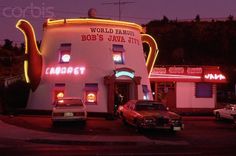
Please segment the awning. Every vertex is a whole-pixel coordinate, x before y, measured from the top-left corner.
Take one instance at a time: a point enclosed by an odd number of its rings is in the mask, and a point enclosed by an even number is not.
[[[155,67],[154,67],[149,77],[150,81],[167,82],[174,82],[172,81],[179,82],[201,82],[220,83],[226,83],[227,81],[226,77],[220,70],[219,66],[157,66]]]

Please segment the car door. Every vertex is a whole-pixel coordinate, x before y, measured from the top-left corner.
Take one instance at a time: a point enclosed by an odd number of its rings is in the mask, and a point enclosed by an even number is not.
[[[130,116],[130,108],[131,102],[129,102],[125,104],[123,110],[123,115],[126,120],[129,120]]]
[[[233,110],[231,105],[228,105],[223,109],[221,114],[222,118],[230,119],[234,119],[233,118],[231,114],[234,112],[232,112]]]
[[[134,103],[133,102],[129,102],[127,106],[126,113],[125,111],[125,116],[124,116],[128,123],[129,122],[131,124],[133,124],[133,119],[134,117],[133,116],[134,112],[133,114],[134,107]]]
[[[129,122],[133,124],[134,124],[134,121],[136,116],[135,107],[135,103],[131,103],[133,104],[130,104],[129,111]]]

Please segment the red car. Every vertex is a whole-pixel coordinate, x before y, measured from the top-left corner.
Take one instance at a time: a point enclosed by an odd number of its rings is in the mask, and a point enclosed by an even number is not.
[[[184,125],[182,122],[182,120],[181,116],[173,112],[169,111],[167,107],[163,104],[159,102],[150,100],[131,100],[124,104],[125,105],[119,107],[118,112],[124,123],[128,123],[138,128],[139,129],[147,128],[156,129],[169,129],[173,131],[179,131],[183,129]]]

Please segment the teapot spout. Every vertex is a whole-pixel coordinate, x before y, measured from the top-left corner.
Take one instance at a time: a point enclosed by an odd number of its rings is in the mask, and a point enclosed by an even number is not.
[[[24,69],[26,82],[30,84],[32,91],[35,91],[37,88],[39,84],[41,79],[42,65],[42,57],[40,52],[36,43],[36,40],[34,30],[32,26],[28,21],[22,19],[17,22],[16,27],[24,34],[25,42],[25,53],[26,57],[24,61]]]

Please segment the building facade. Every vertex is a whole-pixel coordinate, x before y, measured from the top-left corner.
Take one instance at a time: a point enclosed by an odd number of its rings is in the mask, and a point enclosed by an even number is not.
[[[153,68],[153,69],[149,78],[150,80],[154,98],[155,100],[160,101],[164,103],[172,110],[179,112],[207,112],[211,111],[216,108],[217,100],[217,83],[227,83],[226,77],[220,70],[219,66],[157,66]]]
[[[17,23],[17,27],[24,33],[27,42],[26,49],[25,72],[26,81],[31,84],[31,91],[28,102],[27,109],[51,110],[53,106],[53,102],[57,99],[63,97],[77,97],[82,99],[87,106],[88,112],[109,113],[114,114],[117,93],[120,97],[119,103],[123,103],[131,99],[152,99],[150,84],[148,77],[155,61],[158,49],[155,40],[150,36],[146,34],[141,34],[142,27],[134,23],[119,21],[100,19],[83,18],[85,19],[72,19],[48,20],[44,25],[43,39],[40,50],[36,46],[36,41],[33,28],[28,21],[21,20]],[[148,43],[151,48],[147,61],[145,60],[142,42]]]

